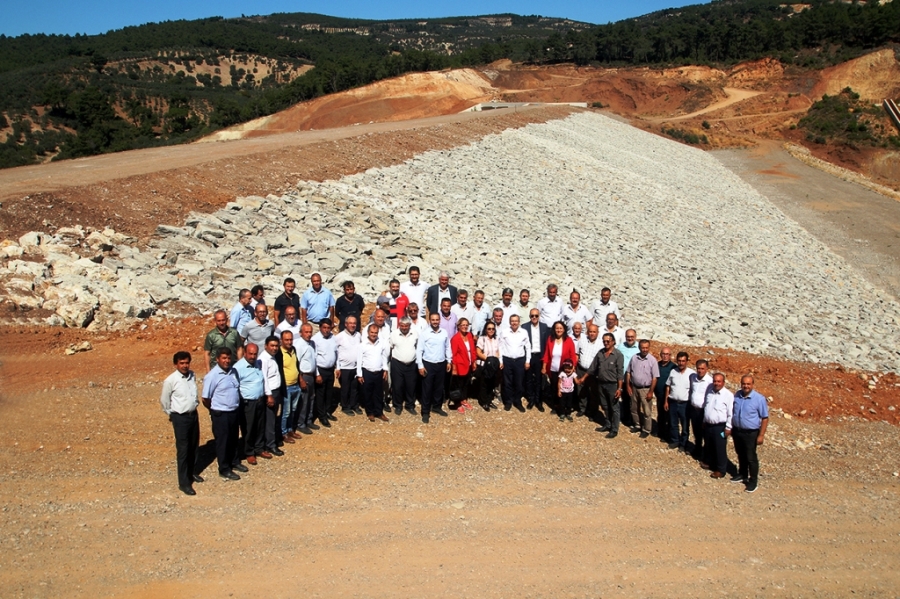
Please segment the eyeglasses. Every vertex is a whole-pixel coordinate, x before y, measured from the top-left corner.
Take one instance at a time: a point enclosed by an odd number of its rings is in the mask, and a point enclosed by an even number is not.
[[[539,315],[530,315],[531,320],[532,319],[539,318]]]

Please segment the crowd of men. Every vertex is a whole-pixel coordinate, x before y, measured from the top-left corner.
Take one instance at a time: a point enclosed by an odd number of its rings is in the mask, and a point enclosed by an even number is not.
[[[621,313],[608,288],[587,308],[578,291],[571,291],[568,303],[559,297],[557,284],[548,284],[545,296],[533,304],[529,290],[521,290],[515,302],[513,289],[502,289],[501,302],[490,308],[481,289],[471,294],[450,284],[450,276],[442,271],[435,286],[421,281],[419,267],[410,266],[407,281],[391,280],[365,325],[362,321],[366,304],[351,281],[343,282],[343,295],[337,298],[324,287],[320,273],[312,274],[309,288],[299,296],[294,278],[285,278],[282,291],[269,309],[262,286],[241,290],[234,308],[214,312],[214,327],[203,340],[205,374],[199,400],[189,352],[177,352],[172,359],[176,369],[164,382],[160,403],[172,422],[176,443],[179,489],[194,496],[193,483],[204,480],[194,470],[199,439],[198,406],[201,400],[210,415],[219,475],[226,480],[237,480],[261,459],[283,456],[285,447],[337,421],[338,408],[345,417],[365,416],[370,422],[389,422],[388,414],[417,416],[427,425],[433,413],[445,417],[448,410],[472,411],[471,398],[484,410],[549,410],[562,422],[574,422],[573,415],[596,422],[609,440],[617,437],[623,416],[642,439],[657,434],[672,449],[688,453],[717,479],[728,473],[727,438],[732,437],[739,464],[730,480],[744,484],[747,493],[757,490],[759,465],[757,447],[763,443],[768,420],[767,400],[755,390],[753,377],[745,374],[736,393],[727,390],[723,373],[710,373],[707,360],[697,360],[691,369],[688,353],[662,348],[657,359],[650,351],[650,342],[619,326]]]

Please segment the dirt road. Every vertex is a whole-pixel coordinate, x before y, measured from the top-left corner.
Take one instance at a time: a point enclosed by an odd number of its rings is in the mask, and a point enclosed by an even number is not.
[[[756,148],[749,150],[721,150],[712,152],[720,161],[754,187],[826,245],[862,271],[871,283],[900,298],[900,202],[811,167],[790,156],[776,141],[760,141]]]

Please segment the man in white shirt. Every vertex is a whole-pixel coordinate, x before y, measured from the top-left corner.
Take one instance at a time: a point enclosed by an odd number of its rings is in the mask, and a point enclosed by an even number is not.
[[[428,423],[432,411],[442,416],[447,416],[446,412],[442,409],[444,389],[444,381],[451,369],[451,363],[452,357],[449,337],[444,329],[440,325],[440,315],[432,312],[429,316],[430,328],[419,336],[416,349],[416,360],[420,376],[423,376],[421,402],[422,423]]]
[[[164,380],[159,403],[172,424],[175,439],[177,472],[179,489],[187,495],[197,495],[192,486],[194,482],[203,482],[202,478],[194,473],[196,457],[199,441],[199,421],[197,413],[198,397],[195,375],[190,369],[191,361],[191,353],[184,351],[174,353],[173,360],[175,371]]]
[[[300,400],[297,412],[296,430],[304,434],[312,434],[312,430],[320,429],[315,423],[315,382],[317,374],[315,345],[312,341],[313,328],[311,322],[306,322],[301,327],[301,337],[292,341],[296,351],[302,383]]]
[[[509,317],[509,329],[502,332],[499,339],[500,361],[500,368],[503,373],[504,392],[502,397],[505,411],[510,411],[513,405],[519,412],[526,412],[523,403],[525,371],[530,367],[528,360],[530,353],[530,341],[528,333],[519,327],[519,315],[514,314]]]
[[[558,298],[558,286],[554,284],[550,284],[547,288],[546,296],[538,302],[537,307],[540,311],[540,322],[551,328],[557,321],[561,320],[563,305],[562,301]]]
[[[299,338],[300,336],[300,328],[302,324],[297,314],[297,309],[290,305],[284,309],[283,319],[275,329],[274,335],[280,338],[282,332],[286,330],[291,332],[294,339]]]
[[[391,394],[395,414],[400,415],[404,406],[409,414],[415,415],[416,385],[419,377],[416,361],[416,350],[419,331],[412,328],[411,318],[404,317],[399,320],[398,328],[392,331],[390,338],[391,357],[390,364],[392,393]]]
[[[468,301],[468,291],[464,289],[460,289],[457,293],[457,303],[452,305],[451,309],[451,313],[456,316],[456,320],[464,318],[471,323],[473,320],[475,313],[475,308],[473,304]]]
[[[356,374],[368,419],[373,422],[378,419],[388,423],[389,419],[383,414],[383,386],[388,377],[389,367],[389,345],[380,339],[378,327],[371,323],[367,329],[367,338],[360,343],[357,358]]]
[[[428,330],[430,327],[427,321],[427,318],[419,316],[419,308],[418,304],[410,303],[407,308],[407,315],[410,319],[411,323],[411,329],[420,334]]]
[[[708,372],[708,361],[701,359],[695,363],[696,372],[689,377],[690,386],[689,393],[689,403],[686,408],[689,424],[694,440],[694,446],[691,454],[694,459],[707,463],[704,445],[703,422],[703,406],[707,387],[711,384],[713,379]]]
[[[501,310],[503,314],[502,321],[498,330],[498,335],[503,331],[509,329],[509,321],[511,316],[514,315],[518,316],[518,308],[512,303],[513,291],[511,288],[504,288],[501,295],[502,299],[501,303],[494,307],[494,312]]]
[[[337,347],[337,359],[335,377],[340,383],[340,403],[342,411],[345,415],[351,416],[362,413],[359,402],[359,386],[356,376],[357,357],[361,340],[361,335],[357,329],[358,325],[357,316],[346,316],[343,330],[335,336],[335,343]]]
[[[590,369],[595,357],[604,347],[599,335],[599,328],[591,322],[587,327],[587,333],[576,345],[576,350],[578,357],[578,362],[576,366],[576,382],[579,386],[578,394],[579,406],[576,416],[581,417],[586,415],[592,420],[599,417],[599,391],[596,377],[591,373]]]
[[[725,387],[725,375],[721,373],[715,373],[712,384],[707,388],[704,400],[704,430],[707,446],[711,449],[708,453],[711,459],[707,464],[701,464],[704,468],[712,470],[710,477],[715,479],[724,478],[728,467],[727,446],[727,437],[731,435],[734,396],[732,392]]]
[[[408,270],[409,281],[405,282],[401,284],[400,291],[406,295],[410,303],[415,303],[419,308],[419,316],[425,317],[425,295],[429,285],[420,280],[420,270],[418,266],[410,266]]]
[[[275,358],[276,352],[280,352],[280,343],[278,337],[272,336],[266,340],[263,351],[259,353],[260,367],[263,373],[265,404],[265,422],[264,435],[265,453],[270,455],[259,454],[267,459],[273,456],[283,456],[284,452],[278,447],[279,441],[279,436],[282,432],[281,425],[282,418],[278,415],[278,409],[283,403],[285,391],[280,367]]]
[[[607,333],[613,335],[617,347],[623,344],[625,340],[626,331],[618,326],[618,318],[612,313],[606,315],[606,323],[605,328],[600,331],[601,335]]]
[[[669,414],[671,431],[669,448],[685,451],[689,435],[687,409],[689,404],[691,384],[690,377],[697,373],[687,366],[689,357],[687,352],[681,351],[676,356],[676,368],[672,370],[666,382],[666,389],[664,409]]]
[[[611,300],[611,291],[608,287],[604,287],[601,291],[601,298],[593,303],[591,307],[594,322],[599,327],[603,327],[606,322],[606,316],[611,313],[615,315],[617,321],[621,319],[621,315],[617,303]]]
[[[323,427],[331,428],[330,420],[338,420],[332,415],[338,406],[337,393],[334,387],[337,358],[337,348],[336,337],[333,333],[333,323],[329,320],[321,320],[318,331],[311,339],[316,351],[316,362],[315,395],[316,416]]]
[[[584,327],[592,318],[591,312],[580,302],[580,294],[577,290],[573,290],[570,294],[570,302],[562,309],[561,319],[568,331],[573,332],[575,323],[580,324]]]

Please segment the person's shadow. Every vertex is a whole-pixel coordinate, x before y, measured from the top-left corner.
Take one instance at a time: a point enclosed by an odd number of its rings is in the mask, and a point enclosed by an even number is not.
[[[210,439],[205,443],[198,447],[195,464],[195,473],[199,475],[203,473],[206,468],[216,461],[216,454],[215,439]]]

